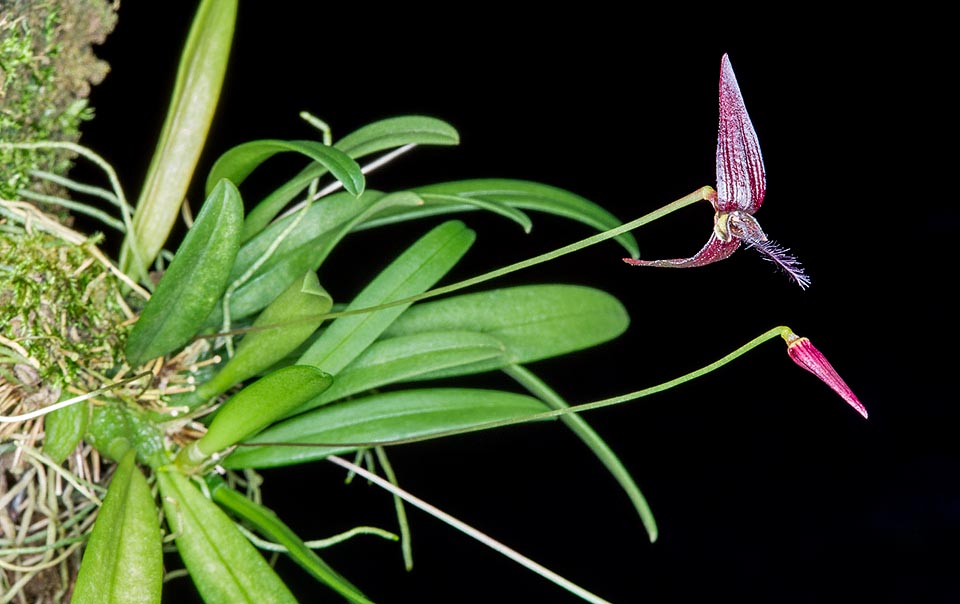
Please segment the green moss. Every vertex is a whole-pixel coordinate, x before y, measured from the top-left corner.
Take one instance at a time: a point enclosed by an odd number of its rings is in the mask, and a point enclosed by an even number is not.
[[[81,370],[107,371],[115,366],[120,353],[124,328],[119,326],[125,319],[116,278],[82,246],[66,243],[51,234],[36,231],[32,232],[0,232],[0,333],[26,351],[40,368],[38,379],[48,386],[60,386],[74,381]]]
[[[80,125],[94,115],[86,103],[91,84],[100,83],[108,71],[108,66],[93,55],[90,45],[102,43],[117,21],[114,9],[104,0],[3,0],[0,4],[0,137],[2,142],[63,141],[78,141]],[[43,193],[58,194],[56,188],[31,176],[31,171],[40,170],[65,175],[72,164],[73,155],[63,150],[24,150],[0,149],[0,199],[17,199],[19,189],[32,189]]]

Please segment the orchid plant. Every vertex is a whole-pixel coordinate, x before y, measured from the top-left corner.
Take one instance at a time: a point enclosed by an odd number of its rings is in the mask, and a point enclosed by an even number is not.
[[[35,147],[68,147],[104,168],[111,185],[108,190],[60,179],[61,185],[111,202],[119,215],[106,223],[126,234],[117,263],[98,250],[97,239],[71,230],[24,201],[3,201],[0,263],[3,267],[0,413],[0,452],[22,468],[23,485],[43,482],[45,508],[31,507],[27,485],[0,492],[2,587],[11,602],[42,572],[83,551],[75,586],[63,585],[57,597],[79,604],[160,602],[164,579],[182,574],[163,565],[164,544],[175,548],[204,602],[295,602],[295,597],[261,551],[282,552],[329,590],[329,600],[370,603],[367,593],[338,572],[260,500],[257,470],[327,460],[382,487],[396,499],[400,537],[372,529],[363,530],[399,539],[409,560],[404,505],[421,508],[589,602],[607,601],[409,493],[398,485],[386,453],[390,446],[558,417],[585,442],[623,488],[653,541],[658,529],[646,500],[626,467],[580,413],[652,395],[711,372],[778,335],[786,341],[790,358],[823,381],[866,418],[865,408],[819,350],[786,327],[775,327],[706,367],[653,387],[573,407],[527,367],[538,360],[596,346],[626,332],[629,320],[622,303],[602,290],[572,285],[529,285],[458,293],[463,290],[614,238],[636,266],[695,267],[722,260],[745,244],[761,251],[804,289],[811,282],[794,257],[766,237],[753,215],[763,202],[766,180],[758,141],[728,57],[721,57],[717,182],[626,224],[580,195],[543,184],[504,178],[437,183],[391,192],[369,189],[367,174],[419,145],[457,145],[459,135],[450,124],[425,116],[403,116],[376,122],[335,141],[325,123],[305,115],[321,132],[321,140],[256,140],[225,151],[206,174],[205,199],[175,253],[165,252],[216,106],[232,39],[237,0],[202,0],[184,50],[170,108],[146,184],[133,208],[110,167],[92,151],[69,143],[35,142]],[[530,228],[529,210],[551,213],[585,223],[601,232],[554,251],[459,282],[437,286],[467,252],[477,235],[462,220],[448,219],[426,230],[349,301],[319,281],[318,271],[338,244],[353,232],[467,211],[486,209]],[[714,228],[706,245],[693,258],[641,261],[632,231],[700,200],[714,208]],[[242,198],[244,180],[277,153],[299,153],[307,162],[301,172],[256,203]],[[38,273],[47,281],[80,283],[79,291],[55,302],[65,308],[51,324],[36,307],[52,301],[36,286]],[[501,370],[516,381],[517,391],[458,387],[456,377]],[[51,256],[22,254],[24,244],[66,249]],[[35,346],[39,328],[60,336],[56,346]],[[46,515],[45,529],[26,530],[34,513]],[[56,476],[56,492],[44,479]]]

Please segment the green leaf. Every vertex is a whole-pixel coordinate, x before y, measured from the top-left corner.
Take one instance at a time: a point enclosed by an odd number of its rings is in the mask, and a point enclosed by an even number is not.
[[[224,480],[214,474],[206,478],[214,502],[253,526],[263,535],[287,549],[286,554],[316,579],[330,587],[352,603],[359,604],[373,604],[363,593],[333,569],[312,550],[271,510],[247,498],[228,487]]]
[[[429,215],[443,214],[477,209],[480,202],[521,209],[545,212],[578,221],[602,231],[617,227],[622,223],[613,215],[595,203],[566,190],[535,182],[509,179],[473,179],[417,187],[411,190],[424,198],[425,204],[417,208],[395,208],[374,217],[366,223],[365,227],[378,226]],[[639,253],[635,238],[628,232],[615,238],[635,258]],[[485,209],[494,209],[495,205],[489,205]]]
[[[301,140],[288,141],[282,140],[264,139],[241,144],[225,152],[214,164],[207,179],[207,190],[211,189],[220,179],[227,178],[239,186],[254,169],[277,153],[284,152],[298,152],[312,159],[326,168],[343,186],[346,191],[355,196],[360,195],[364,188],[365,180],[360,167],[354,160],[341,151],[317,141]]]
[[[446,145],[457,145],[460,141],[458,132],[450,124],[435,118],[424,116],[399,116],[378,121],[362,127],[336,142],[334,146],[355,158],[362,157],[376,152],[411,144]]]
[[[135,453],[132,449],[127,451],[112,477],[108,492],[99,513],[84,553],[72,600],[73,604],[147,604],[160,602],[163,573],[163,561],[161,537],[156,506],[146,480],[135,464]]]
[[[333,145],[354,159],[379,151],[410,144],[454,145],[459,143],[459,135],[452,126],[434,118],[418,116],[401,116],[380,121],[367,125],[348,135]],[[313,163],[261,201],[250,213],[244,225],[243,240],[247,240],[266,227],[283,208],[306,188],[310,182],[326,173],[326,166]]]
[[[180,61],[169,109],[134,214],[132,231],[123,242],[120,260],[121,271],[137,279],[145,279],[147,269],[162,248],[174,224],[208,134],[223,83],[232,41],[237,9],[237,0],[204,0],[197,10]]]
[[[318,268],[337,244],[359,223],[363,221],[369,215],[390,207],[410,207],[422,205],[422,200],[416,195],[408,191],[400,191],[384,195],[367,207],[363,208],[362,212],[322,236],[318,247],[314,265]]]
[[[580,414],[566,414],[560,418],[587,446],[621,486],[633,505],[647,532],[651,542],[655,542],[658,535],[657,524],[647,501],[629,472],[612,449],[604,440],[587,422]],[[515,365],[505,368],[505,372],[519,382],[530,392],[556,410],[569,407],[565,400],[535,375],[524,367]]]
[[[247,216],[241,235],[241,241],[246,242],[263,231],[270,223],[289,203],[306,189],[314,179],[319,177],[328,172],[325,166],[312,163],[299,174],[276,189],[270,194],[254,206]],[[334,196],[330,195],[321,200],[325,203]]]
[[[512,220],[521,226],[526,234],[532,230],[532,221],[527,214],[505,203],[498,201],[477,197],[459,197],[451,195],[434,194],[427,195],[424,199],[424,203],[417,207],[399,208],[391,208],[376,215],[372,218],[360,224],[355,230],[359,231],[417,219],[443,215],[468,210],[485,210]]]
[[[186,476],[172,471],[160,471],[157,476],[167,522],[175,539],[178,550],[205,604],[296,604],[296,600],[282,581],[223,511],[199,492]]]
[[[468,250],[475,238],[474,232],[458,221],[449,221],[436,227],[422,237],[398,257],[371,282],[348,306],[347,310],[365,308],[409,297],[423,292],[430,288],[450,270]],[[298,360],[298,364],[315,365],[335,375],[367,348],[409,305],[403,304],[376,311],[342,317],[333,322]]]
[[[400,202],[411,197],[389,196],[377,191],[367,191],[357,199],[345,193],[335,194],[307,208],[289,233],[283,234],[298,215],[294,214],[276,222],[241,247],[228,281],[232,283],[247,274],[256,262],[260,264],[233,293],[230,299],[230,311],[232,319],[242,319],[266,307],[276,296],[276,292],[285,290],[308,270],[317,271],[336,238],[337,228],[389,197],[389,203]],[[204,325],[215,328],[222,323],[222,310],[216,307]],[[282,241],[271,250],[277,238],[282,237]],[[269,253],[269,258],[262,260]]]
[[[471,332],[432,332],[392,338],[375,342],[338,374],[332,386],[297,411],[303,411],[388,384],[418,379],[435,372],[503,357],[505,352],[503,344],[498,340],[487,335]]]
[[[189,342],[198,331],[225,290],[230,269],[234,262],[239,246],[239,231],[242,224],[243,207],[239,192],[229,181],[221,180],[209,195],[195,221],[129,336],[125,350],[128,362],[133,366],[173,351]]]
[[[291,270],[305,266],[314,271],[318,270],[334,247],[349,233],[353,226],[367,216],[384,208],[422,204],[422,200],[413,193],[402,191],[385,195],[378,192],[354,200],[349,213],[340,212],[340,208],[334,208],[334,217],[344,219],[335,224],[330,220],[321,220],[322,224],[329,226],[313,238],[286,254],[291,247],[302,241],[305,233],[317,233],[317,225],[315,221],[307,225],[308,231],[298,229],[305,220],[300,221],[291,232],[294,240],[287,245],[287,236],[274,252],[277,262],[266,261],[255,270],[247,281],[235,291],[231,301],[231,309],[237,307],[238,316],[245,316],[260,303],[280,285]],[[250,252],[243,250],[244,261],[248,260]],[[305,219],[317,217],[305,215]],[[256,242],[259,248],[260,240],[259,236]],[[272,228],[265,232],[275,232]],[[317,205],[326,206],[326,202]]]
[[[237,449],[222,462],[228,469],[263,468],[302,463],[357,450],[357,443],[368,445],[402,439],[441,436],[450,431],[486,424],[490,422],[527,416],[549,410],[543,403],[529,396],[503,391],[475,389],[415,389],[385,393],[324,406],[282,422],[266,430]],[[247,446],[255,443],[318,443],[322,444],[351,443],[340,446]]]
[[[485,371],[501,367],[508,363],[528,363],[597,345],[621,335],[629,326],[629,318],[622,304],[613,296],[600,290],[576,285],[548,284],[505,288],[419,303],[408,309],[381,335],[383,339],[422,333],[468,330],[478,332],[496,339],[504,345],[507,353],[499,359],[436,371],[424,377],[445,377]]]
[[[93,406],[86,439],[102,456],[119,462],[130,448],[136,451],[139,462],[154,468],[168,464],[170,460],[165,446],[166,436],[163,426],[156,422],[143,407],[118,401],[107,401],[106,404]]]
[[[296,282],[298,278],[311,269],[316,251],[312,246],[307,245],[281,255],[273,255],[266,261],[241,285],[234,290],[229,302],[230,313],[233,321],[244,319],[263,309],[276,299],[278,292],[284,291]],[[205,328],[216,329],[223,323],[223,306],[218,304],[204,322]]]
[[[86,432],[90,414],[89,404],[81,403],[59,409],[47,414],[44,419],[44,430],[43,453],[60,465],[74,450]],[[64,391],[61,400],[69,398],[73,395]]]
[[[307,246],[316,246],[317,241],[324,235],[350,220],[372,206],[386,194],[379,191],[367,190],[358,198],[343,192],[333,194],[312,204],[309,208],[302,209],[277,221],[243,244],[237,256],[236,263],[231,272],[231,281],[235,280],[245,273],[268,252],[278,238],[296,221],[295,225],[283,238],[271,257],[271,261]]]
[[[277,247],[269,259],[262,263],[241,286],[235,290],[230,300],[231,316],[235,318],[243,318],[259,310],[274,298],[276,291],[289,287],[292,282],[291,275],[297,275],[306,270],[317,271],[333,248],[351,229],[352,225],[370,213],[380,209],[397,205],[414,205],[423,203],[415,194],[401,191],[389,194],[376,193],[352,200],[352,207],[349,213],[340,211],[339,207],[333,208],[333,219],[342,218],[342,222],[335,222],[316,213],[306,215]],[[234,273],[253,259],[252,253],[259,250],[264,243],[259,236],[242,248],[234,269]],[[208,326],[213,319],[220,320],[223,315],[216,311],[207,320]],[[275,236],[274,224],[262,234]],[[303,240],[311,234],[315,234],[311,239]],[[300,228],[304,223],[308,223],[304,229]],[[277,225],[286,224],[278,221]]]
[[[332,384],[331,376],[312,366],[304,365],[295,365],[280,369],[244,388],[221,406],[214,417],[205,435],[181,451],[177,457],[177,464],[183,466],[196,466],[215,453],[251,436],[275,421],[318,395]]]
[[[324,314],[330,311],[333,300],[321,286],[315,272],[310,271],[302,279],[292,285],[272,302],[257,318],[251,327],[251,331],[242,338],[234,355],[213,378],[199,386],[190,397],[190,401],[177,401],[188,406],[208,400],[224,392],[233,386],[258,374],[281,360],[304,342],[322,323]]]

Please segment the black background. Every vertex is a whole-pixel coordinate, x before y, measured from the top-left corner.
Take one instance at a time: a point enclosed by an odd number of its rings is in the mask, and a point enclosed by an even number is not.
[[[845,28],[786,31],[778,24],[746,31],[694,16],[651,20],[601,9],[520,16],[505,7],[460,7],[449,12],[389,14],[368,5],[334,8],[322,4],[242,2],[230,70],[200,174],[229,146],[257,138],[310,138],[314,133],[296,114],[305,108],[331,123],[336,138],[378,118],[415,113],[444,118],[461,131],[461,147],[421,149],[368,178],[372,187],[388,189],[469,177],[510,177],[541,181],[579,193],[628,220],[713,182],[720,56],[729,53],[763,148],[769,183],[766,203],[757,216],[767,233],[798,255],[814,281],[804,292],[749,250],[712,266],[682,271],[628,267],[620,262],[621,251],[611,242],[504,279],[501,283],[579,282],[611,291],[628,307],[633,322],[626,335],[604,346],[531,366],[572,403],[586,402],[655,384],[711,362],[769,328],[783,323],[815,341],[867,406],[872,416],[865,422],[821,383],[792,364],[777,339],[714,374],[665,394],[586,416],[631,469],[660,521],[660,540],[651,546],[621,491],[585,448],[559,424],[533,425],[397,448],[391,456],[404,487],[613,602],[679,602],[723,597],[748,602],[896,601],[949,602],[960,600],[956,548],[960,532],[956,397],[945,394],[954,355],[945,294],[955,272],[946,261],[958,228],[958,212],[937,204],[949,197],[950,173],[939,166],[930,143],[947,129],[938,116],[945,97],[933,63],[939,51],[901,44],[888,31]],[[411,511],[416,569],[404,572],[397,546],[368,536],[323,552],[323,556],[378,602],[575,602],[579,600],[419,511]],[[83,140],[115,165],[129,197],[135,198],[161,126],[191,11],[167,3],[128,3],[121,8],[119,27],[99,53],[113,64],[112,74],[92,95],[97,114]],[[266,473],[265,499],[306,538],[320,538],[363,523],[393,528],[392,503],[386,494],[359,481],[344,487],[342,470],[321,463]],[[531,235],[500,218],[472,214],[464,218],[478,233],[478,242],[451,279],[466,277],[588,236],[583,226],[536,214]],[[334,295],[346,300],[393,255],[427,229],[424,222],[355,235],[335,252],[320,278]],[[707,204],[686,209],[635,233],[646,258],[691,256],[709,236],[712,216]],[[302,602],[337,601],[290,563],[280,564]],[[166,601],[186,601],[190,583],[183,578],[168,588]],[[250,200],[272,182],[267,175],[244,190]],[[276,181],[296,168],[277,159]]]

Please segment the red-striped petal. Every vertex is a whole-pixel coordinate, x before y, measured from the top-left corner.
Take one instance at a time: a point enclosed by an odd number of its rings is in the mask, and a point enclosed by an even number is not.
[[[725,53],[722,58],[719,98],[719,128],[716,154],[717,186],[717,210],[722,211],[740,210],[752,214],[758,210],[764,199],[766,183],[764,166],[757,135],[745,107],[738,83],[728,57]]]
[[[623,258],[624,262],[632,265],[677,268],[685,268],[703,266],[727,258],[737,250],[741,243],[739,239],[733,238],[729,241],[725,242],[719,239],[714,232],[703,248],[695,256],[684,259],[673,259],[649,261],[645,260],[637,260],[629,258]]]
[[[792,332],[783,336],[788,348],[788,355],[797,364],[815,375],[837,393],[852,407],[866,419],[868,415],[867,410],[825,357],[807,338],[798,336]]]

